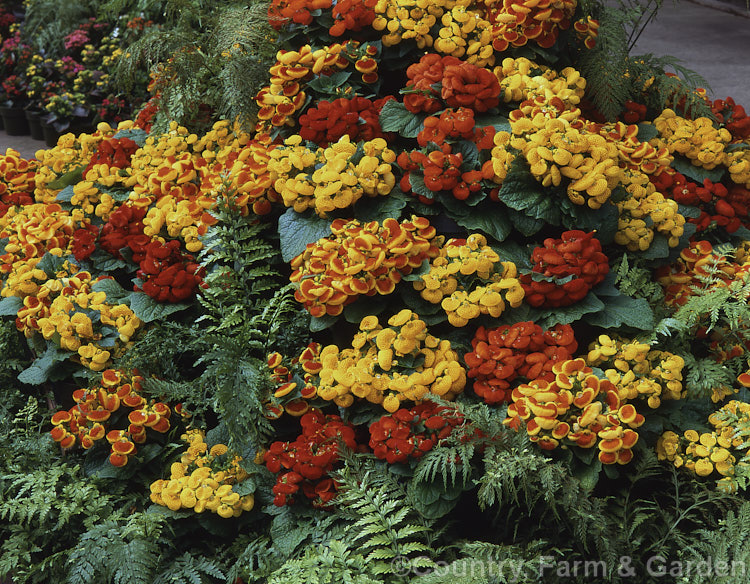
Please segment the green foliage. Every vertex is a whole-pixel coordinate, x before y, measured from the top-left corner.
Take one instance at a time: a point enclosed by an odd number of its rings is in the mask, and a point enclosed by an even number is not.
[[[267,580],[268,584],[337,584],[341,582],[349,584],[379,584],[383,581],[370,575],[371,566],[367,559],[354,551],[351,547],[351,543],[333,539],[326,543],[306,549],[302,557],[289,560],[279,569],[270,575]]]
[[[336,499],[337,508],[342,515],[353,522],[347,529],[347,540],[357,544],[362,554],[366,554],[366,560],[371,574],[388,574],[393,572],[393,562],[409,559],[413,568],[431,567],[432,561],[424,555],[429,553],[430,549],[426,544],[426,534],[429,528],[410,505],[403,487],[394,476],[380,468],[370,458],[349,456],[343,469],[335,473],[336,480],[340,483],[339,494]]]
[[[614,283],[623,294],[635,298],[646,299],[653,308],[663,305],[664,292],[662,286],[652,280],[651,271],[645,266],[643,260],[639,258],[632,258],[625,253],[612,265],[611,270],[615,277]]]
[[[181,124],[196,130],[207,128],[216,119],[237,120],[246,127],[250,127],[257,109],[253,97],[267,81],[268,70],[274,54],[273,31],[269,26],[266,17],[268,5],[264,0],[248,3],[234,1],[217,4],[200,0],[169,0],[157,3],[162,7],[165,21],[162,27],[151,27],[127,49],[126,56],[118,62],[118,81],[126,87],[133,84],[143,69],[158,70],[161,78],[170,82],[160,84],[161,93],[155,127],[158,131],[166,129],[170,120],[176,120]],[[112,2],[110,8],[118,8]]]
[[[717,568],[711,579],[711,584],[728,584],[733,583],[746,576],[747,567],[750,563],[750,502],[745,502],[736,510],[730,510],[715,529],[700,529],[695,534],[695,538],[680,552],[680,560],[685,563],[689,562],[697,566],[705,566]],[[704,571],[694,570],[685,574],[683,580],[687,584],[701,584],[706,581]],[[721,570],[721,566],[727,566],[727,570]]]

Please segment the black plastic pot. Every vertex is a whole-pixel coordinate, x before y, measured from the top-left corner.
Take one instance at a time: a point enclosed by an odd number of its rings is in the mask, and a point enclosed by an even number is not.
[[[0,107],[0,117],[2,117],[5,131],[7,135],[12,136],[28,135],[30,131],[27,119],[23,108],[17,107]]]
[[[41,112],[34,110],[29,110],[25,110],[25,114],[29,127],[31,138],[37,140],[45,140],[43,129],[42,127]]]

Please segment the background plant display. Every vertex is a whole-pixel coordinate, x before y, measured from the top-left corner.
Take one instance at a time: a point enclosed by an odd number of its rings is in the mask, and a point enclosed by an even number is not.
[[[496,582],[589,582],[591,574],[571,573],[573,562],[600,561],[599,581],[625,581],[621,557],[643,582],[660,580],[646,569],[654,555],[677,561],[746,562],[750,507],[747,503],[749,411],[750,121],[732,98],[710,101],[689,72],[666,73],[670,58],[629,57],[628,36],[642,26],[644,5],[587,1],[275,1],[248,6],[229,3],[210,19],[203,4],[166,2],[160,21],[131,46],[118,74],[126,81],[144,60],[151,65],[153,99],[131,120],[99,123],[93,133],[67,134],[28,161],[11,148],[0,159],[0,295],[3,401],[0,411],[0,575],[17,583],[307,582]],[[93,63],[105,63],[117,51],[85,48],[100,21],[88,20],[61,39]],[[219,91],[236,66],[251,63],[266,70],[235,93]],[[184,34],[205,15],[210,25],[203,49],[186,43]],[[204,67],[190,92],[185,87],[187,63]],[[255,105],[234,112],[250,83]],[[73,67],[73,85],[97,81]],[[149,19],[159,3],[145,3],[142,18]],[[273,52],[250,53],[271,38]],[[701,574],[683,574],[685,582],[706,581]],[[244,36],[262,13],[267,23]],[[183,97],[193,110],[174,110]]]

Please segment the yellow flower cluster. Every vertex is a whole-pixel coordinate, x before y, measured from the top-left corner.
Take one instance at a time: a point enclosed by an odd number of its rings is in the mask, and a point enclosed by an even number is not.
[[[430,393],[450,400],[463,391],[466,381],[466,372],[460,364],[458,356],[448,340],[441,340],[429,334],[425,322],[410,310],[404,309],[389,319],[385,328],[379,323],[377,316],[369,316],[362,319],[358,332],[353,339],[352,348],[341,350],[336,344],[323,347],[320,354],[321,369],[317,395],[323,399],[334,402],[341,407],[348,407],[354,402],[354,398],[363,398],[372,403],[379,404],[389,412],[395,412],[404,401],[419,401]]]
[[[717,482],[717,488],[731,493],[737,490],[737,485],[734,478],[736,466],[747,466],[748,462],[743,460],[738,461],[732,449],[741,445],[744,440],[733,437],[734,427],[724,426],[716,431],[701,433],[691,429],[684,432],[682,437],[672,431],[666,431],[657,441],[656,449],[658,460],[667,460],[673,463],[676,468],[685,468],[701,477],[709,477],[715,473],[721,477]]]
[[[385,47],[394,46],[403,40],[414,39],[419,49],[433,47],[434,39],[430,33],[432,28],[444,14],[446,3],[455,4],[449,0],[378,0],[374,8],[376,17],[371,26],[377,31],[383,32],[382,42]]]
[[[680,117],[671,109],[666,109],[652,122],[661,136],[652,140],[652,144],[666,147],[670,153],[679,153],[690,159],[692,164],[708,170],[727,163],[727,154],[724,149],[732,140],[731,133],[724,128],[716,129],[709,118],[702,117],[692,120]]]
[[[523,117],[511,122],[513,136],[508,145],[520,151],[529,163],[532,175],[545,187],[558,186],[566,179],[568,198],[576,205],[586,204],[593,209],[599,209],[609,198],[613,188],[619,184],[623,171],[618,165],[617,147],[599,134],[576,128],[567,119],[556,117],[551,119],[540,111],[531,119]]]
[[[62,188],[53,188],[48,185],[66,173],[74,171],[86,166],[94,154],[99,143],[104,140],[112,137],[119,130],[129,129],[133,127],[133,121],[120,122],[117,129],[112,128],[104,122],[98,124],[96,131],[92,134],[83,133],[77,136],[72,133],[65,134],[60,137],[56,146],[49,149],[36,151],[36,157],[40,162],[35,177],[36,184],[35,195],[36,201],[42,203],[54,203],[58,194]],[[99,182],[93,173],[90,180]]]
[[[541,96],[548,100],[556,96],[568,107],[577,105],[583,97],[586,85],[586,81],[577,70],[571,67],[566,67],[559,72],[537,64],[524,57],[514,58],[508,57],[502,60],[502,64],[494,68],[493,72],[500,82],[501,90],[501,99],[505,102],[521,102],[536,96]]]
[[[248,475],[240,465],[241,458],[235,455],[230,460],[227,447],[222,444],[216,444],[209,449],[205,441],[203,432],[198,430],[189,430],[180,437],[189,444],[188,449],[179,462],[172,463],[170,479],[158,479],[150,485],[150,500],[156,504],[165,506],[174,511],[181,509],[191,509],[197,513],[202,513],[207,510],[224,518],[238,517],[245,511],[250,511],[254,505],[254,494],[241,495],[233,490],[233,486],[245,480]]]
[[[385,139],[376,138],[363,144],[364,155],[359,158],[357,144],[351,142],[347,134],[326,149],[320,148],[313,151],[302,145],[302,138],[297,134],[285,140],[285,146],[271,150],[268,169],[276,191],[282,198],[284,205],[300,213],[312,207],[319,216],[325,216],[334,210],[348,207],[365,195],[372,197],[389,194],[397,182],[390,166],[396,159],[396,153],[388,148]]]
[[[487,245],[486,238],[480,234],[472,234],[465,240],[449,239],[441,249],[440,255],[431,262],[430,270],[413,283],[414,289],[420,291],[422,298],[434,304],[440,303],[447,314],[449,322],[454,326],[461,327],[482,314],[499,317],[506,308],[506,301],[513,309],[521,305],[524,295],[524,291],[517,277],[516,265],[511,262],[501,262],[498,254]],[[461,275],[473,281],[479,279],[483,284],[476,285],[469,291],[472,284],[460,282]],[[500,263],[501,271],[495,273],[496,265]]]
[[[729,171],[731,180],[735,183],[743,186],[750,190],[750,149],[744,148],[727,153],[725,163]]]
[[[90,315],[91,310],[97,312],[101,326],[115,328],[121,342],[127,343],[142,323],[129,307],[123,304],[107,304],[106,293],[91,291],[92,280],[90,273],[76,271],[74,266],[66,263],[63,275],[55,279],[49,279],[41,285],[35,296],[24,298],[24,317],[30,316],[27,312],[34,311],[34,319],[25,318],[17,323],[23,326],[22,330],[26,336],[31,336],[34,330],[38,330],[46,340],[54,340],[61,348],[78,354],[81,364],[95,371],[102,371],[109,362],[112,355],[111,351],[102,347],[98,344],[105,336],[100,326],[96,326]]]
[[[470,5],[474,4],[473,0],[457,0],[446,5],[446,9],[441,18],[442,27],[438,30],[438,35],[433,44],[434,49],[440,53],[460,58],[479,67],[492,66],[495,61],[495,52],[492,45],[492,25],[482,17],[482,13],[471,9]],[[449,8],[450,4],[454,5]]]
[[[592,367],[597,366],[602,368],[606,377],[616,388],[621,400],[634,400],[640,398],[645,398],[649,407],[653,409],[658,408],[663,400],[678,400],[686,395],[682,382],[682,373],[685,363],[682,357],[665,351],[653,350],[647,344],[625,339],[615,339],[603,334],[590,345],[586,361]]]
[[[613,239],[616,243],[627,247],[631,251],[644,251],[649,248],[656,232],[667,236],[669,247],[676,247],[684,231],[685,217],[678,212],[678,205],[674,200],[665,198],[655,187],[646,174],[639,171],[626,170],[623,174],[622,183],[629,196],[616,203],[619,211],[618,228]]]

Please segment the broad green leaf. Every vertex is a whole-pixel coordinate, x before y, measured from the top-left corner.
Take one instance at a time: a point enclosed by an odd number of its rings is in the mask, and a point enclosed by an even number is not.
[[[123,138],[127,138],[131,140],[136,143],[139,147],[143,147],[148,137],[148,132],[142,129],[138,128],[119,130],[112,138],[118,139]]]
[[[18,311],[23,305],[23,301],[20,297],[16,296],[10,296],[3,298],[0,302],[0,316],[16,316]]]
[[[68,185],[57,194],[56,199],[57,202],[66,203],[70,203],[73,195],[74,195],[74,188],[72,185]]]
[[[57,272],[61,270],[64,264],[67,260],[69,256],[65,256],[59,257],[48,252],[47,251],[36,266],[36,268],[43,270],[49,278],[53,279],[57,277]]]
[[[331,233],[330,228],[330,220],[320,218],[310,210],[300,214],[290,208],[279,217],[278,228],[282,257],[285,262],[290,261],[305,250],[307,244],[316,242],[320,239],[328,237]]]
[[[415,138],[423,128],[423,124],[424,120],[427,116],[410,112],[403,104],[395,100],[388,100],[384,105],[380,113],[379,119],[381,127],[384,132],[396,132],[406,138]]]
[[[585,231],[596,231],[596,236],[602,244],[607,245],[611,243],[618,228],[619,212],[617,206],[610,202],[606,202],[600,209],[592,209],[584,205],[574,205],[566,196],[562,201],[560,207],[562,211],[562,225],[567,229],[579,229]]]
[[[184,310],[190,307],[191,303],[162,303],[158,302],[143,292],[133,292],[130,296],[130,308],[140,320],[146,323],[152,322],[163,318],[174,313]]]
[[[389,194],[384,196],[370,197],[364,197],[355,203],[354,208],[355,217],[359,220],[364,222],[375,221],[382,224],[385,219],[390,218],[399,219],[401,215],[401,210],[406,206],[407,202],[406,196],[396,186]]]
[[[508,216],[514,228],[525,236],[529,236],[533,235],[542,229],[546,224],[544,220],[540,219],[536,219],[527,215],[523,212],[517,211],[513,209],[508,209]]]
[[[325,315],[321,317],[311,317],[310,324],[310,332],[318,332],[326,329],[330,327],[338,320],[337,316]]]
[[[544,328],[549,328],[557,324],[570,324],[582,319],[585,315],[599,312],[605,308],[604,304],[594,293],[590,293],[580,301],[572,305],[564,307],[548,308],[530,308],[529,313],[528,320],[532,320]]]
[[[471,231],[477,230],[499,242],[504,240],[510,233],[512,229],[512,225],[507,210],[501,205],[490,201],[486,201],[475,207],[468,207],[470,213],[464,216],[458,216],[452,217],[457,223]]]
[[[34,360],[30,366],[18,375],[18,380],[25,384],[34,385],[40,385],[44,383],[48,380],[50,373],[56,364],[69,358],[73,353],[62,349],[50,341],[47,341],[47,349],[44,354]]]
[[[355,324],[359,324],[367,315],[379,315],[386,307],[386,301],[381,295],[370,297],[359,298],[354,302],[344,307],[344,316],[347,322]]]
[[[106,278],[96,282],[92,286],[92,290],[95,292],[105,292],[107,301],[112,304],[122,302],[129,304],[131,292],[126,290],[115,280],[111,278]]]
[[[653,312],[648,302],[641,298],[637,299],[622,294],[618,296],[608,296],[604,298],[605,305],[602,311],[584,316],[584,320],[590,324],[606,329],[610,329],[625,326],[642,330],[653,330],[654,324]]]
[[[676,171],[697,182],[702,186],[704,179],[707,179],[714,183],[720,181],[725,172],[725,168],[720,166],[710,170],[705,169],[701,167],[693,165],[690,160],[685,157],[675,154],[672,166]]]
[[[659,132],[653,124],[644,122],[638,124],[638,130],[637,139],[642,142],[647,142],[653,138],[657,137],[659,134]]]
[[[519,156],[514,161],[508,174],[503,182],[498,194],[498,198],[509,207],[518,211],[522,211],[533,219],[540,219],[553,224],[560,224],[560,201],[553,191],[544,187],[533,177],[528,169],[528,164]]]
[[[475,117],[475,126],[478,128],[492,126],[499,132],[501,131],[510,132],[511,128],[509,119],[505,116],[501,115],[480,115]]]
[[[74,185],[82,180],[84,167],[83,165],[64,174],[47,184],[47,188],[55,190],[58,189],[63,189],[70,185]]]
[[[655,233],[653,239],[649,248],[640,254],[643,258],[651,260],[669,257],[670,250],[667,237],[659,233]]]

